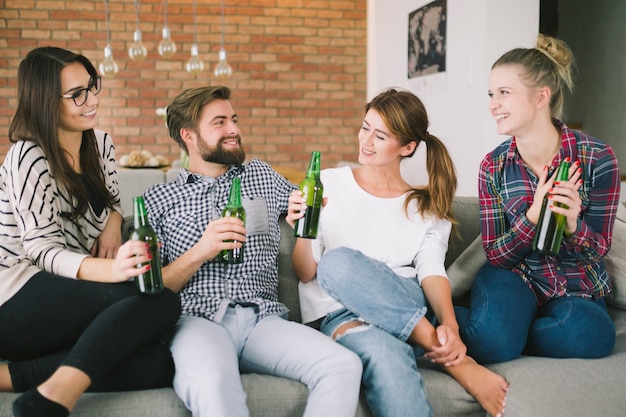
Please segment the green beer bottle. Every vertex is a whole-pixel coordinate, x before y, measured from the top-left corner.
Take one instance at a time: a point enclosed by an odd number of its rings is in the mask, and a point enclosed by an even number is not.
[[[151,268],[146,272],[136,276],[134,279],[138,291],[142,294],[157,294],[163,290],[163,285],[157,235],[152,228],[149,223],[144,201],[142,196],[134,197],[133,203],[134,207],[134,227],[128,239],[143,241],[149,245],[149,251],[152,258],[149,263]],[[137,265],[137,267],[144,267],[146,263]]]
[[[319,151],[313,151],[311,157],[306,176],[300,185],[300,189],[303,193],[307,206],[305,214],[301,219],[297,220],[294,229],[294,235],[297,237],[314,239],[317,235],[317,231],[323,196],[323,185],[320,179],[320,157],[321,155]]]
[[[554,256],[558,254],[562,239],[566,218],[564,215],[553,213],[549,208],[548,194],[546,194],[542,204],[542,208],[535,236],[533,240],[533,249],[543,254]],[[571,164],[568,158],[559,165],[555,181],[567,181],[569,178],[569,169]],[[568,207],[560,203],[555,203],[556,206],[566,208]]]
[[[226,206],[222,212],[222,217],[234,217],[242,220],[245,226],[246,213],[241,202],[241,187],[240,178],[236,177],[232,181],[229,197],[229,200]],[[243,263],[244,257],[244,247],[243,245],[239,248],[228,250],[222,250],[219,256],[222,263],[233,264]]]

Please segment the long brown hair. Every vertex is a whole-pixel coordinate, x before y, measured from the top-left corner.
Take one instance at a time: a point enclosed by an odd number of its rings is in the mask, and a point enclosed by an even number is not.
[[[65,190],[69,201],[73,201],[73,211],[62,214],[72,220],[87,212],[89,204],[89,197],[80,175],[74,171],[64,155],[64,151],[59,143],[58,128],[61,94],[61,71],[67,65],[76,62],[82,64],[93,79],[98,75],[95,67],[86,57],[61,48],[53,47],[40,47],[29,52],[18,68],[18,103],[15,115],[9,127],[9,139],[13,143],[23,140],[32,141],[42,149],[59,189]],[[82,176],[97,196],[110,209],[117,201],[106,186],[104,174],[100,168],[100,161],[94,129],[83,131],[80,152],[80,165],[84,168]]]
[[[417,147],[423,142],[427,145],[427,155],[426,162],[429,179],[427,186],[412,189],[408,194],[404,204],[405,212],[412,200],[416,200],[419,213],[423,216],[427,213],[431,214],[440,219],[445,219],[456,225],[453,213],[452,206],[457,184],[456,170],[453,162],[444,144],[436,137],[428,132],[429,121],[425,107],[420,99],[409,91],[389,89],[379,94],[365,106],[365,113],[372,108],[378,112],[389,130],[397,139],[401,146],[406,146],[415,140]],[[413,156],[414,152],[406,157]]]
[[[562,117],[564,102],[564,89],[572,91],[573,87],[573,78],[574,56],[570,49],[563,41],[540,33],[537,38],[535,48],[516,48],[505,53],[493,64],[492,69],[504,65],[518,65],[524,68],[524,77],[528,85],[532,87],[548,87],[551,91],[550,107],[552,117],[559,119]]]

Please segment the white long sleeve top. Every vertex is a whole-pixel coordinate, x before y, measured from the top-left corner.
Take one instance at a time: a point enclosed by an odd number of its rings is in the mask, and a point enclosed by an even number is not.
[[[321,180],[324,185],[324,196],[328,198],[327,203],[321,212],[317,238],[312,241],[313,258],[317,263],[325,251],[340,247],[346,247],[360,251],[367,256],[385,263],[401,277],[416,278],[421,282],[426,277],[436,275],[447,277],[444,263],[452,224],[448,221],[429,217],[422,218],[418,213],[415,203],[410,204],[407,217],[403,209],[405,195],[393,198],[380,198],[367,193],[355,181],[350,167],[325,169],[321,173]],[[315,279],[307,283],[299,283],[299,290],[302,316],[304,324],[316,320],[342,306],[325,293]]]

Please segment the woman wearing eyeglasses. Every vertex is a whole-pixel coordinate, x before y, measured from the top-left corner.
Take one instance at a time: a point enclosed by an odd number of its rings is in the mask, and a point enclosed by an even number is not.
[[[168,347],[159,343],[160,338],[172,328],[180,314],[180,303],[177,295],[167,289],[155,296],[139,296],[130,278],[148,270],[135,265],[149,261],[149,253],[144,242],[132,241],[121,244],[122,215],[119,203],[113,142],[107,133],[95,130],[101,80],[88,58],[60,48],[42,47],[31,51],[21,63],[18,72],[18,107],[9,129],[9,138],[13,144],[0,168],[0,356],[11,363],[0,365],[0,391],[26,392],[13,403],[14,416],[67,416],[83,392],[129,390],[171,386],[173,365]]]

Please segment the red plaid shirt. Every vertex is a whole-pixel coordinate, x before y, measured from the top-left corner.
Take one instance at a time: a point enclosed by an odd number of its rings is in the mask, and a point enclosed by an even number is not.
[[[497,267],[509,269],[519,274],[534,292],[540,304],[552,298],[567,296],[594,298],[603,297],[611,291],[611,284],[603,260],[611,246],[613,228],[620,195],[620,174],[616,158],[611,147],[594,138],[572,130],[558,120],[554,120],[555,126],[562,131],[562,143],[559,153],[554,159],[550,168],[550,176],[564,158],[570,157],[572,161],[579,161],[583,172],[581,177],[583,184],[579,190],[582,201],[582,208],[575,233],[563,239],[559,253],[555,256],[546,256],[532,250],[532,242],[537,228],[525,216],[532,201],[539,180],[517,153],[515,137],[509,138],[485,157],[481,163],[479,177],[479,193],[483,246],[488,260]]]

